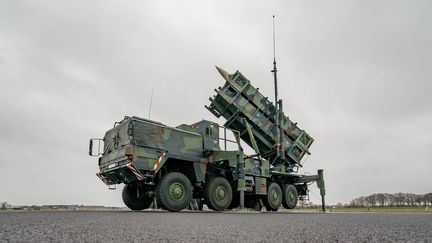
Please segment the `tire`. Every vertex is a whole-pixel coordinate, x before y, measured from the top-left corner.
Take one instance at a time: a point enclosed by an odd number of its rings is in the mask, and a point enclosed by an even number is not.
[[[280,187],[277,183],[271,182],[268,187],[267,191],[267,195],[264,199],[263,202],[268,212],[269,211],[277,211],[280,206],[281,206],[282,200],[282,191]]]
[[[225,178],[219,177],[214,177],[209,179],[204,188],[204,198],[207,205],[210,209],[217,211],[222,211],[226,209],[230,206],[232,199],[232,189],[230,184]]]
[[[298,200],[298,194],[297,190],[295,186],[290,184],[285,184],[287,185],[284,185],[282,190],[283,194],[283,198],[282,203],[283,207],[287,209],[293,209],[296,207]]]
[[[148,197],[145,193],[144,189],[133,185],[127,184],[123,189],[122,194],[122,198],[124,203],[129,209],[134,210],[141,210],[149,208],[153,200],[153,198]]]
[[[187,207],[192,199],[192,187],[190,181],[184,174],[177,172],[172,172],[164,176],[163,176],[157,185],[155,190],[155,194],[157,205],[165,209],[173,212],[177,212]]]

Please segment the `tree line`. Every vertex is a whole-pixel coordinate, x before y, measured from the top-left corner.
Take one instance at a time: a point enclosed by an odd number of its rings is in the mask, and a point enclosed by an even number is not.
[[[394,194],[386,193],[377,193],[367,196],[362,196],[354,199],[349,203],[348,207],[371,207],[382,206],[380,207],[389,206],[432,206],[432,193],[423,194],[405,193],[392,193]]]

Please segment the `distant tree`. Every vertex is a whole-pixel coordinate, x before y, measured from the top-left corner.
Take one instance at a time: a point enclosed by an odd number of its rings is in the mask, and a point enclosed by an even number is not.
[[[423,196],[423,200],[426,206],[427,205],[432,205],[432,193],[427,193],[429,194],[426,194]]]
[[[364,205],[364,200],[363,198],[365,197],[358,197],[360,198],[356,198],[351,201],[349,205],[351,207],[363,207]]]
[[[420,204],[419,205],[427,206],[427,202],[425,200],[426,194],[422,195],[421,194],[419,198]]]
[[[417,194],[413,194],[412,201],[412,206],[421,206],[421,201],[422,195]]]
[[[366,200],[367,206],[369,206],[374,207],[376,204],[375,194],[371,194],[373,195],[370,195],[366,197],[365,198],[365,202]]]
[[[410,193],[403,193],[404,195],[404,205],[406,205],[413,206],[414,200],[414,194]]]
[[[425,206],[432,205],[432,193],[429,193],[421,195],[412,193],[404,193],[398,192],[400,193],[395,193],[391,194],[387,193],[378,193],[372,194],[368,196],[362,196],[354,199],[346,206],[351,207],[369,207],[382,206],[380,207],[387,206],[421,206],[421,205]]]
[[[387,199],[386,195],[383,193],[376,193],[378,194],[374,194],[376,195],[376,199],[379,206],[384,207],[386,203]]]
[[[356,207],[357,205],[357,199],[352,199],[354,200],[351,200],[350,204],[349,202],[349,207]]]
[[[359,206],[364,207],[368,206],[367,205],[366,197],[365,196],[361,196],[360,198],[359,196]]]
[[[393,198],[395,203],[395,205],[399,206],[403,206],[405,202],[405,195],[402,193],[395,193],[397,194],[393,194]]]
[[[416,195],[415,201],[416,205],[421,206],[423,202],[423,199],[424,195]]]
[[[6,202],[2,202],[1,205],[1,210],[3,210],[7,209],[7,207],[8,203]]]
[[[395,206],[396,204],[396,198],[395,194],[386,193],[388,204],[390,206]]]
[[[387,206],[392,206],[394,205],[394,201],[393,194],[385,193],[386,198]]]

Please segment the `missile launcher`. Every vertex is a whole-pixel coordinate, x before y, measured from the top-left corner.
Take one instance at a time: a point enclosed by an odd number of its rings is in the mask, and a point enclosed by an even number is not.
[[[261,94],[258,88],[254,87],[249,80],[238,71],[233,74],[229,74],[223,69],[216,67],[219,72],[226,81],[224,85],[215,90],[217,94],[210,99],[211,104],[205,107],[217,117],[223,117],[227,120],[224,126],[240,132],[241,139],[254,149],[257,154],[271,162],[273,166],[278,166],[285,169],[285,172],[292,172],[296,167],[301,166],[301,160],[306,154],[310,154],[309,149],[314,140],[308,133],[298,127],[296,123],[292,121],[280,111],[276,107],[268,98]]]

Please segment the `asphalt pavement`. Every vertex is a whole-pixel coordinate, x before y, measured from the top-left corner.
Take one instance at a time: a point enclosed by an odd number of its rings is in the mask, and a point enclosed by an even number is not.
[[[0,242],[298,242],[432,242],[432,213],[280,213],[276,212],[268,213],[196,212],[185,211],[177,213],[158,211],[144,211],[140,212],[124,211],[79,211],[75,212],[0,212]]]

